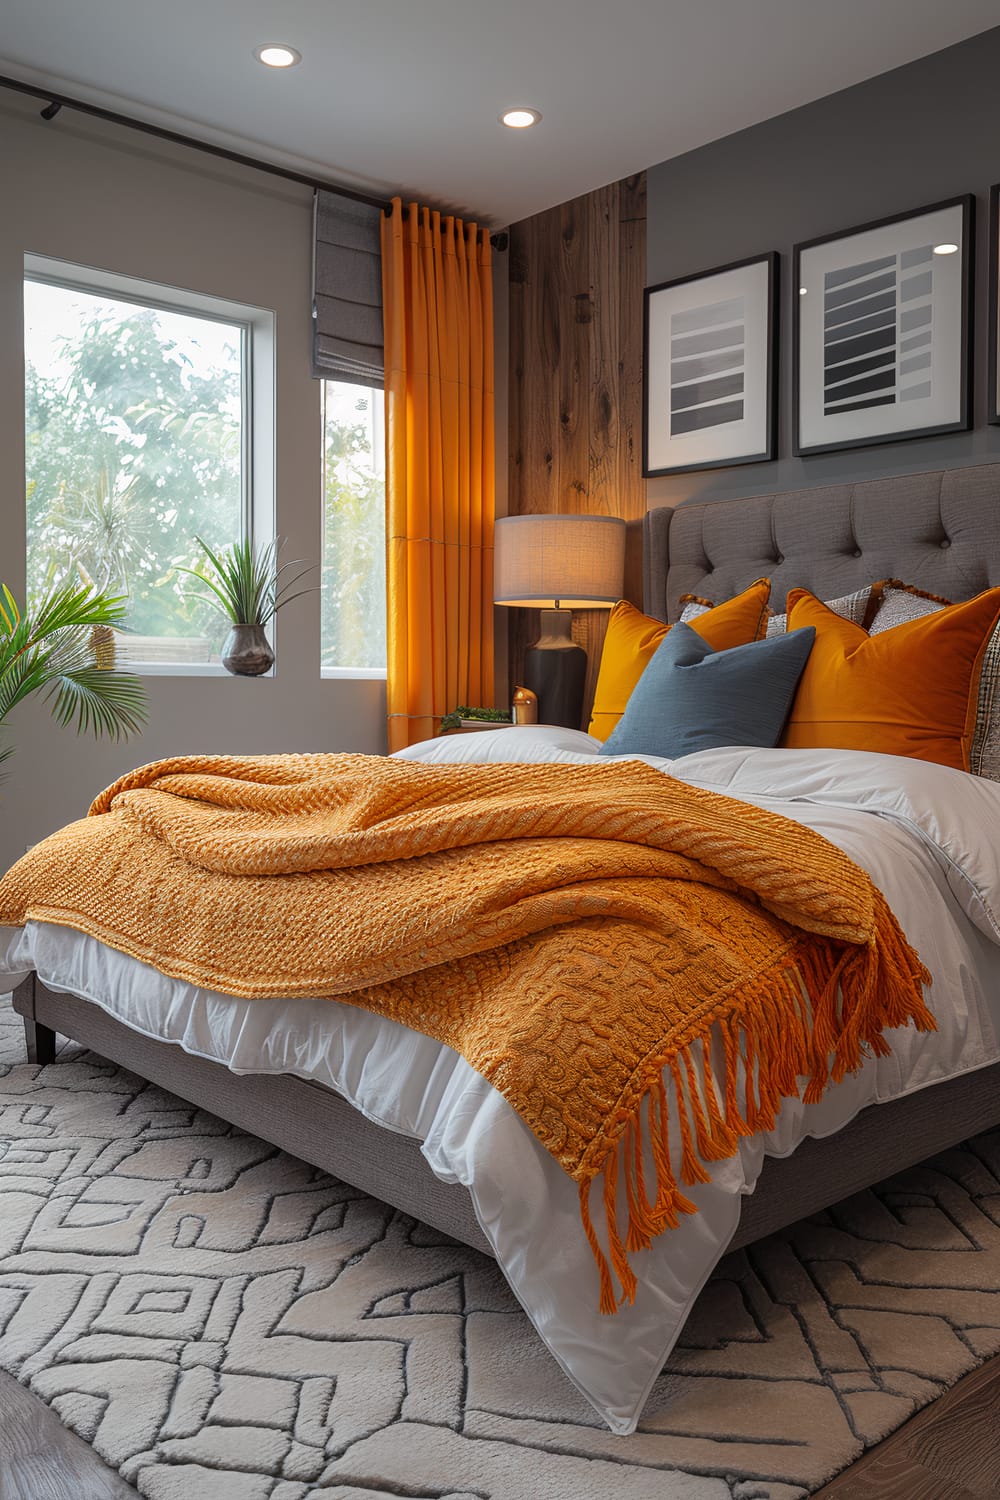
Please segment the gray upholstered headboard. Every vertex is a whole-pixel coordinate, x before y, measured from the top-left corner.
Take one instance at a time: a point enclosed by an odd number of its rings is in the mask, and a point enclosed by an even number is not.
[[[1000,463],[714,502],[686,502],[672,510],[666,507],[650,510],[644,521],[644,608],[654,617],[673,621],[679,614],[678,597],[684,593],[697,593],[718,604],[762,575],[772,578],[771,609],[781,612],[788,588],[804,586],[823,598],[839,597],[879,578],[895,577],[957,601],[1000,583]]]

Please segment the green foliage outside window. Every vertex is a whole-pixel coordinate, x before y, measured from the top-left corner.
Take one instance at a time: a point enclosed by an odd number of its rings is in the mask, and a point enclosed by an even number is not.
[[[381,413],[382,393],[373,389],[326,383],[324,395],[324,540],[322,582],[322,664],[328,667],[385,668],[386,659],[385,602],[385,484],[382,470]]]
[[[31,279],[25,283],[26,321],[25,351],[27,574],[29,603],[68,583],[128,597],[126,628],[139,637],[202,640],[216,659],[227,629],[217,610],[191,594],[189,570],[203,561],[199,537],[217,551],[242,539],[242,328]],[[323,542],[321,659],[323,666],[384,669],[386,657],[384,480],[381,429],[381,392],[363,387],[323,383]]]
[[[206,604],[185,597],[188,582],[177,565],[193,565],[200,557],[196,532],[218,547],[233,542],[241,533],[241,330],[233,326],[220,355],[218,325],[212,325],[214,357],[197,355],[197,331],[203,320],[28,281],[26,359],[26,478],[28,591],[33,599],[68,581],[128,596],[128,629],[145,636],[207,636],[218,646],[224,627]],[[64,332],[32,341],[32,306],[38,308],[41,323],[58,319]]]

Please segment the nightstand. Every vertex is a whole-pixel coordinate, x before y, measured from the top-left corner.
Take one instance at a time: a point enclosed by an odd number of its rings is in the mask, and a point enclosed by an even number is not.
[[[509,722],[481,720],[462,720],[459,726],[439,731],[439,737],[454,734],[461,734],[497,730],[503,730],[526,726],[518,726]]]

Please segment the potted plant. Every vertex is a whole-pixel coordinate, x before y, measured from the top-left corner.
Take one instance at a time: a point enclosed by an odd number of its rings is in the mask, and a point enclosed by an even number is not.
[[[140,730],[146,718],[145,694],[140,679],[117,669],[114,629],[124,624],[125,596],[111,596],[88,585],[66,583],[49,590],[29,608],[21,609],[7,585],[0,585],[0,729],[13,707],[30,695],[39,691],[49,698],[54,718],[62,725],[74,724],[77,731],[124,740]],[[12,746],[0,746],[0,761],[12,754]]]
[[[219,607],[232,624],[222,650],[222,664],[233,675],[256,676],[268,671],[275,659],[264,629],[278,610],[308,590],[304,589],[294,594],[287,592],[312,569],[305,568],[293,578],[280,582],[281,574],[298,564],[294,562],[276,566],[278,545],[275,539],[256,554],[249,537],[217,553],[200,537],[195,537],[212,571],[212,577],[201,570],[182,568],[207,587],[214,598],[199,592],[191,595]]]
[[[443,734],[460,729],[475,729],[481,724],[510,724],[512,720],[510,711],[461,705],[442,717],[438,731]]]

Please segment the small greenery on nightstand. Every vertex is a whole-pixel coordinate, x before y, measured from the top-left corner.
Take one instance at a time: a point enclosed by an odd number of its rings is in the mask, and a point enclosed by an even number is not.
[[[441,732],[461,727],[463,721],[474,720],[496,723],[511,723],[510,711],[485,708],[478,708],[463,706],[459,706],[443,717],[440,726]]]

